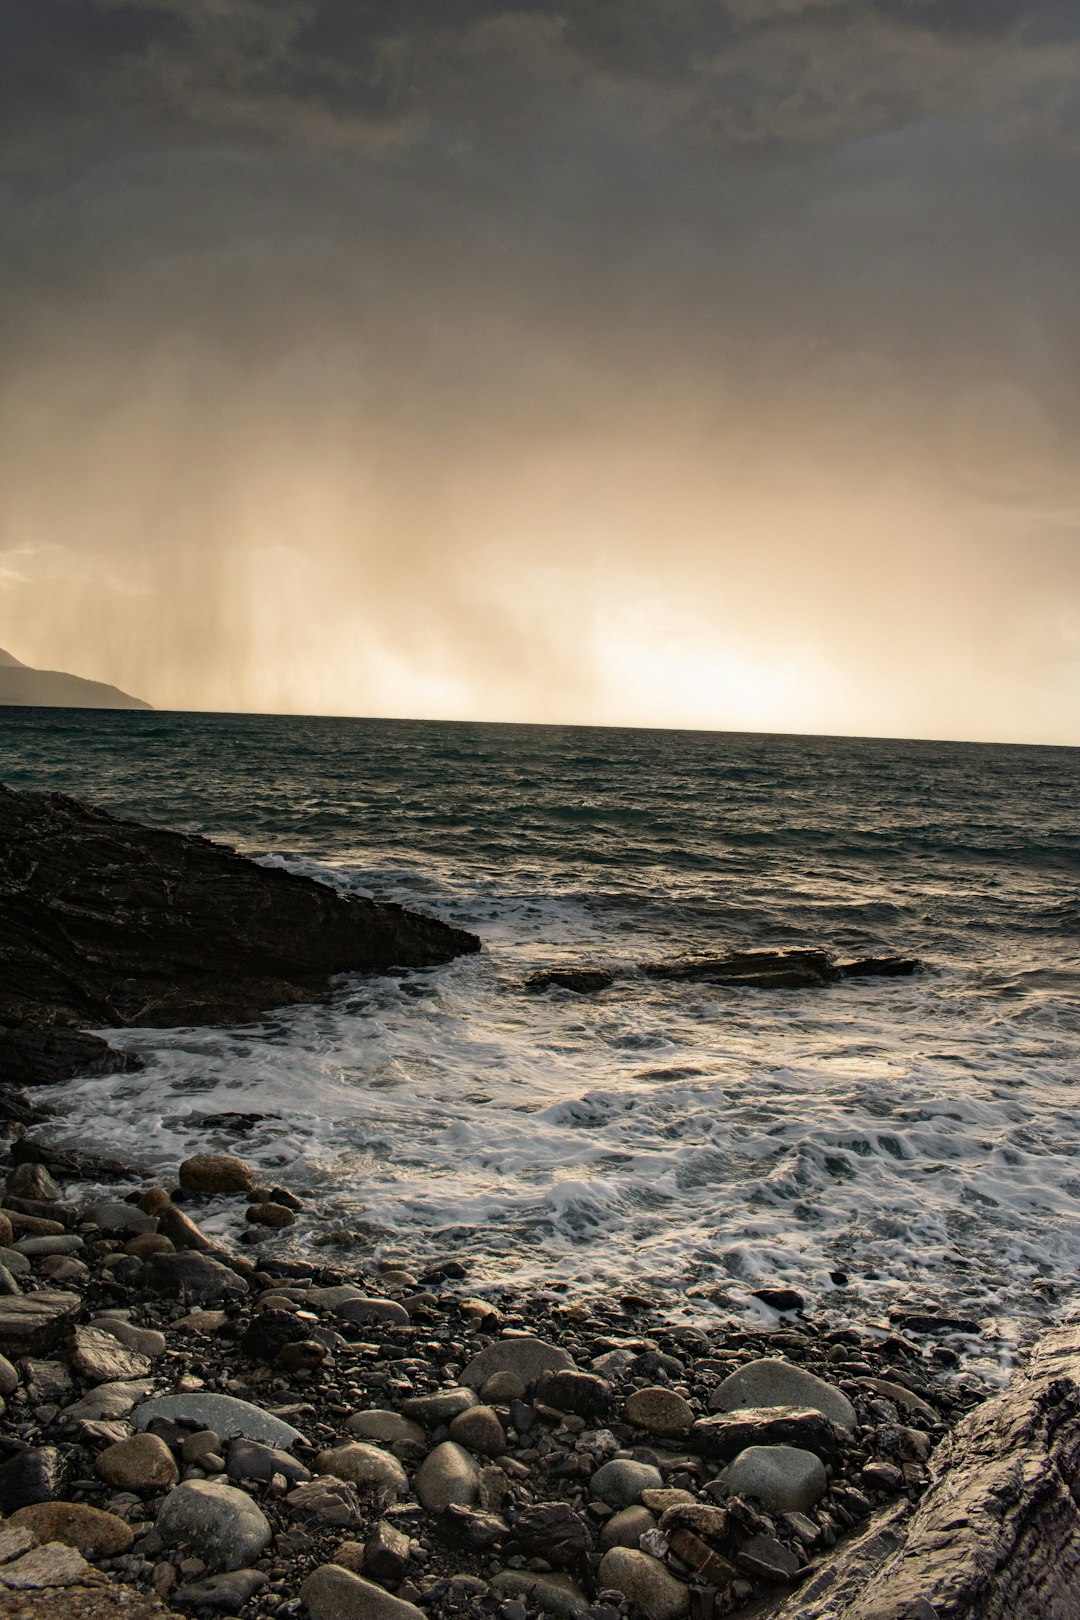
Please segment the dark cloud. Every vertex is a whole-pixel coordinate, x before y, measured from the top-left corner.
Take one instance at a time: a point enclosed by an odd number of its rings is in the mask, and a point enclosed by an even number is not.
[[[1079,14],[1075,5],[964,0],[344,0],[5,0],[0,10],[3,247],[0,253],[0,643],[43,665],[83,648],[86,670],[162,702],[488,713],[519,716],[629,719],[602,680],[651,699],[698,637],[686,687],[705,694],[685,717],[709,723],[708,683],[758,660],[786,693],[878,693],[878,721],[837,701],[820,722],[828,728],[927,730],[959,656],[996,681],[1005,633],[1068,673],[1080,610],[1076,545],[1080,498],[1069,450],[1080,430]],[[994,687],[1006,731],[1040,700],[1064,715],[1063,689],[1038,688],[1032,657],[1014,698]],[[773,724],[766,710],[727,718]]]
[[[1041,82],[1059,86],[1075,64],[1065,57],[1056,71],[1044,53],[1080,38],[1080,12],[1056,0],[1022,6],[1017,0],[682,0],[642,0],[631,6],[588,0],[539,0],[512,6],[465,0],[449,8],[441,0],[8,0],[0,16],[0,57],[8,160],[17,166],[82,143],[118,145],[135,137],[227,137],[242,142],[303,140],[327,147],[415,141],[448,122],[465,134],[531,133],[565,115],[565,103],[585,96],[620,113],[629,126],[735,149],[826,143],[893,127],[932,112],[985,110],[1038,96]]]

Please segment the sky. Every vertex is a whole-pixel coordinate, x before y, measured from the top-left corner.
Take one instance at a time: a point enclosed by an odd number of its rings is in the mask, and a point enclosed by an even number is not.
[[[486,0],[0,0],[0,646],[25,662],[112,682],[161,707],[746,729],[1080,743],[1080,9],[1074,0]]]

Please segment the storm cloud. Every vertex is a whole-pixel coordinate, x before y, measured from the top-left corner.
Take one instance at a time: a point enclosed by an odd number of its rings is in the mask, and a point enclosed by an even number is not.
[[[1080,417],[1080,22],[1074,6],[935,0],[681,0],[505,6],[469,0],[9,0],[0,11],[0,302],[0,643],[22,659],[112,681],[159,704],[1080,740],[1080,488],[1075,453]]]

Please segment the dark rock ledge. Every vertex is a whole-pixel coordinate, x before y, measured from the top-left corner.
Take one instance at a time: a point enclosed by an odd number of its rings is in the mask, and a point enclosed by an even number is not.
[[[0,1086],[7,1088],[138,1066],[136,1061],[86,1032],[85,1026],[168,1026],[246,1021],[276,1007],[312,999],[324,992],[335,974],[433,966],[481,948],[477,936],[398,906],[349,895],[284,870],[262,866],[208,840],[127,821],[59,794],[20,794],[0,784]],[[0,1099],[0,1116],[23,1123],[18,1098]]]

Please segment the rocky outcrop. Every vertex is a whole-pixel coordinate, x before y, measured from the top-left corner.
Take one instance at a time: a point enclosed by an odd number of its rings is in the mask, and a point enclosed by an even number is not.
[[[723,986],[774,989],[822,987],[852,978],[912,975],[920,966],[918,959],[895,956],[867,958],[840,963],[823,948],[749,951],[647,963],[640,970],[647,978],[672,982],[709,983]],[[609,988],[617,976],[608,969],[554,969],[534,974],[524,987],[537,994],[556,987],[580,993],[590,993]]]
[[[1052,1333],[1038,1345],[1026,1370],[1001,1394],[969,1412],[932,1456],[930,1487],[912,1514],[893,1510],[802,1587],[797,1600],[776,1609],[776,1620],[963,1620],[1075,1620],[1080,1590],[1080,1333],[1076,1326]]]
[[[395,905],[339,893],[325,885],[277,868],[265,867],[204,839],[126,821],[58,794],[20,794],[0,785],[0,1082],[10,1085],[103,1071],[130,1061],[79,1032],[79,1026],[166,1026],[244,1021],[275,1007],[311,999],[324,991],[335,974],[431,966],[479,949],[477,936]]]
[[[0,706],[129,709],[147,710],[152,706],[112,685],[57,671],[32,668],[0,649]]]

